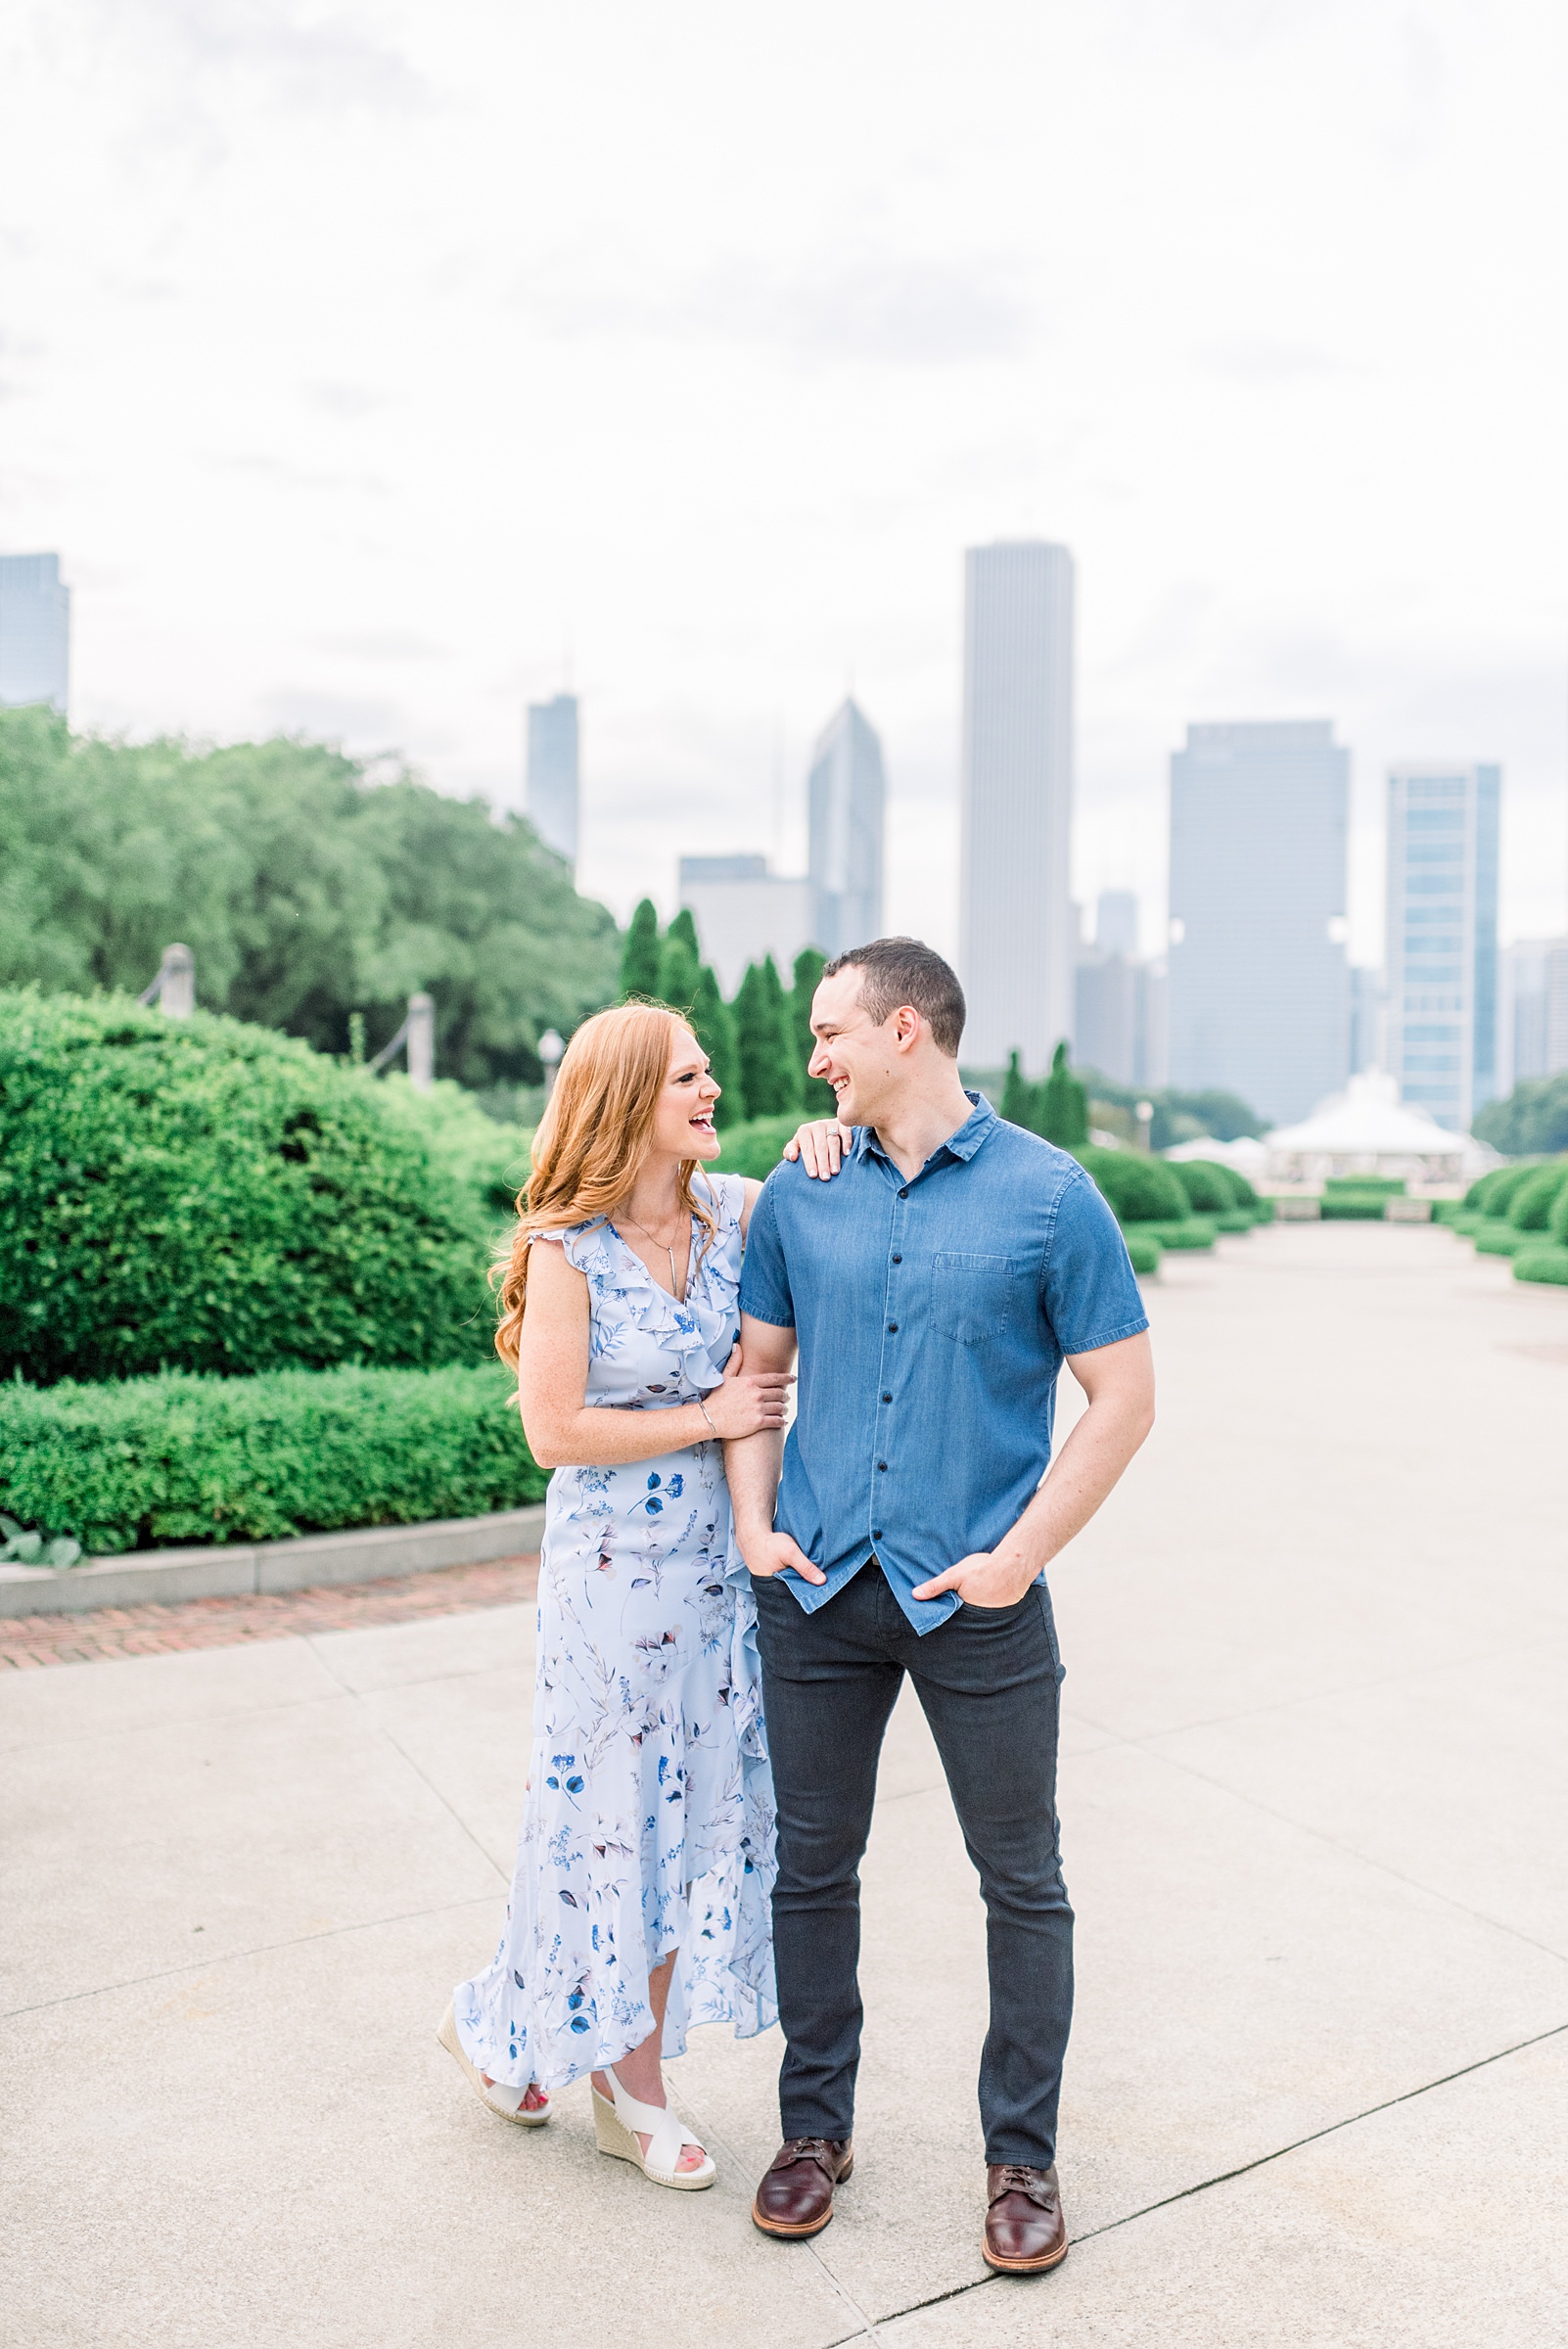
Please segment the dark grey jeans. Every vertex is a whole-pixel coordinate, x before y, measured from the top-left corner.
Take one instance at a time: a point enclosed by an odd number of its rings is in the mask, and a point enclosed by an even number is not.
[[[903,1615],[878,1564],[869,1560],[832,1599],[808,1615],[781,1580],[755,1579],[766,1722],[778,1814],[778,1869],[772,1909],[780,2013],[787,2044],[779,2084],[784,2137],[851,2138],[863,2008],[858,1995],[859,1864],[869,1834],[881,1739],[906,1671],[932,1729],[987,1908],[991,2010],[978,2083],[988,2163],[1052,2164],[1062,2066],[1071,2023],[1073,1914],[1061,1874],[1055,1798],[1060,1663],[1047,1594],[1037,1585],[1013,1607],[992,1611],[967,1606],[921,1637]]]

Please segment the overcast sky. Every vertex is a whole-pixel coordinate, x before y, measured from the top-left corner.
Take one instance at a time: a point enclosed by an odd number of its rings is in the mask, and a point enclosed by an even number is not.
[[[1136,887],[1150,945],[1164,917],[1166,762],[1191,718],[1330,715],[1355,755],[1354,951],[1378,954],[1382,773],[1400,756],[1496,757],[1505,766],[1504,933],[1534,934],[1568,922],[1568,414],[1563,253],[1568,207],[1568,13],[1558,0],[832,0],[779,10],[642,1],[10,0],[0,36],[0,550],[60,549],[75,595],[73,718],[90,727],[232,738],[287,727],[405,755],[440,789],[520,799],[523,703],[571,682],[583,700],[585,842],[579,882],[623,912],[647,889],[671,908],[678,852],[761,848],[799,861],[808,744],[851,682],[890,758],[890,924],[954,944],[962,548],[999,535],[1041,534],[1073,548],[1080,585],[1078,891]]]

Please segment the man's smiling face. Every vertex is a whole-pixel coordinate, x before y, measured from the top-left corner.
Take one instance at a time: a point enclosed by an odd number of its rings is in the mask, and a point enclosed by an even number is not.
[[[894,1013],[885,1026],[874,1026],[860,999],[864,972],[853,964],[820,982],[813,996],[810,1025],[817,1041],[808,1065],[809,1076],[829,1082],[835,1091],[840,1119],[848,1125],[874,1126],[888,1099],[890,1085],[900,1066],[893,1029]]]

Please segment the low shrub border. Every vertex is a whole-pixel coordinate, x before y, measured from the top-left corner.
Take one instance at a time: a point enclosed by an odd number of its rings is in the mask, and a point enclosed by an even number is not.
[[[92,1386],[64,1382],[42,1390],[16,1383],[0,1386],[0,1509],[47,1542],[69,1537],[99,1556],[172,1545],[266,1542],[353,1528],[414,1524],[505,1511],[541,1498],[548,1479],[532,1460],[518,1418],[513,1378],[497,1363],[420,1372],[346,1368],[323,1372],[282,1371],[235,1380],[176,1373]]]
[[[1568,1286],[1568,1246],[1536,1243],[1533,1237],[1530,1245],[1521,1248],[1514,1256],[1512,1262],[1512,1276],[1518,1281]]]

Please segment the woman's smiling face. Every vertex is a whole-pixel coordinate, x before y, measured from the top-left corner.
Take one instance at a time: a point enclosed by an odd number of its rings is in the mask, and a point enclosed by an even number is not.
[[[710,1075],[707,1055],[689,1030],[678,1026],[673,1035],[669,1072],[657,1107],[652,1143],[653,1151],[678,1159],[711,1160],[717,1156],[720,1147],[712,1113],[721,1089]]]

